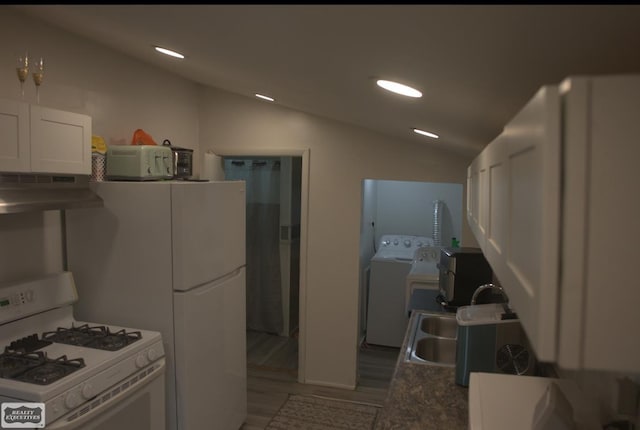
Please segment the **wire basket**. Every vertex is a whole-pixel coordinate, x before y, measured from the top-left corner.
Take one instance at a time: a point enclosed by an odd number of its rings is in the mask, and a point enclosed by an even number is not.
[[[97,153],[92,153],[92,170],[90,178],[90,181],[95,182],[101,182],[105,180],[106,166],[106,155]]]

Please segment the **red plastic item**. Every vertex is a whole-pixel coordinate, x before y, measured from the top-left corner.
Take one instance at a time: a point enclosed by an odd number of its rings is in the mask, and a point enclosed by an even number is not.
[[[134,132],[131,144],[134,145],[157,145],[157,144],[150,135],[143,130],[142,129],[138,129]]]

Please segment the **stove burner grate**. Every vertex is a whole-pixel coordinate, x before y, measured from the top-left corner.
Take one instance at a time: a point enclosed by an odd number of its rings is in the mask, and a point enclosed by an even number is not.
[[[4,353],[0,355],[0,377],[6,379],[10,379],[42,385],[48,385],[73,372],[85,366],[83,358],[73,359],[67,359],[66,355],[53,359],[48,358],[45,352],[39,351],[28,353],[12,351],[5,349]]]
[[[50,345],[52,342],[41,339],[39,339],[37,334],[33,334],[17,340],[11,342],[7,349],[13,351],[20,351],[26,353],[30,353],[35,351],[46,346]]]
[[[41,361],[37,353],[27,353],[15,352],[5,349],[5,353],[0,355],[0,378],[11,379],[28,369],[37,366]]]
[[[42,338],[48,341],[111,351],[115,351],[121,349],[142,338],[140,331],[127,332],[123,329],[112,333],[111,328],[104,326],[91,326],[85,324],[78,327],[73,326],[70,328],[59,328],[55,331],[47,332],[43,333]]]

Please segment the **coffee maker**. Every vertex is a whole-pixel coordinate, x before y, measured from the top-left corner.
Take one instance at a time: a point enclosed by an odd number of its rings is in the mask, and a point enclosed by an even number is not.
[[[473,294],[478,287],[493,282],[493,272],[480,248],[465,247],[457,248],[446,247],[441,249],[439,268],[439,294],[438,299],[441,305],[446,311],[455,312],[458,307],[470,305]],[[496,301],[490,291],[483,291],[478,297],[477,303],[488,303]]]

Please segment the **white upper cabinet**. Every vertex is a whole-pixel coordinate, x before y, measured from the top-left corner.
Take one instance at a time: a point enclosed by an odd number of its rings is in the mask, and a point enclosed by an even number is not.
[[[505,127],[503,132],[469,165],[467,219],[486,257],[510,298],[512,306],[518,314],[539,360],[558,363],[562,368],[640,371],[640,343],[623,339],[634,339],[636,327],[640,327],[640,313],[634,308],[640,301],[633,261],[638,254],[634,248],[640,239],[640,203],[632,187],[640,182],[640,176],[631,163],[640,158],[640,146],[636,143],[640,130],[640,76],[567,78],[560,86],[544,86]]]
[[[492,183],[499,187],[506,187],[502,194],[506,199],[491,199],[491,203],[502,200],[499,209],[507,211],[502,215],[506,224],[504,262],[505,266],[499,279],[509,287],[509,296],[536,350],[539,359],[545,361],[553,359],[556,354],[556,346],[559,248],[561,148],[560,143],[560,101],[557,86],[544,86],[504,129],[505,146],[500,155],[506,171]],[[490,208],[492,213],[498,209]]]
[[[482,152],[472,163],[467,170],[467,219],[470,227],[482,248],[483,246],[486,232],[485,213],[481,214],[479,210],[483,209],[486,213],[487,206],[480,203],[485,201],[486,197],[484,192],[487,191],[482,185],[486,174],[486,152]]]
[[[640,285],[638,274],[640,231],[640,195],[636,188],[640,183],[640,171],[637,164],[640,159],[640,76],[626,75],[590,79],[586,78],[566,80],[561,87],[564,102],[563,165],[563,187],[561,313],[558,363],[561,367],[617,370],[628,372],[640,372],[640,343],[637,338],[640,325]]]
[[[29,104],[0,99],[0,171],[9,172],[26,172],[30,171],[29,125]]]
[[[91,174],[91,118],[85,115],[57,110],[27,103],[8,100],[0,100],[0,172],[83,174]]]
[[[504,130],[472,163],[472,169],[477,171],[477,186],[472,182],[471,193],[478,191],[479,197],[471,197],[472,202],[477,201],[477,225],[472,228],[486,257],[509,296],[511,304],[516,311],[540,360],[547,361],[555,358],[556,316],[558,289],[558,263],[560,186],[560,104],[557,86],[545,86],[539,90],[530,102],[505,126]]]

